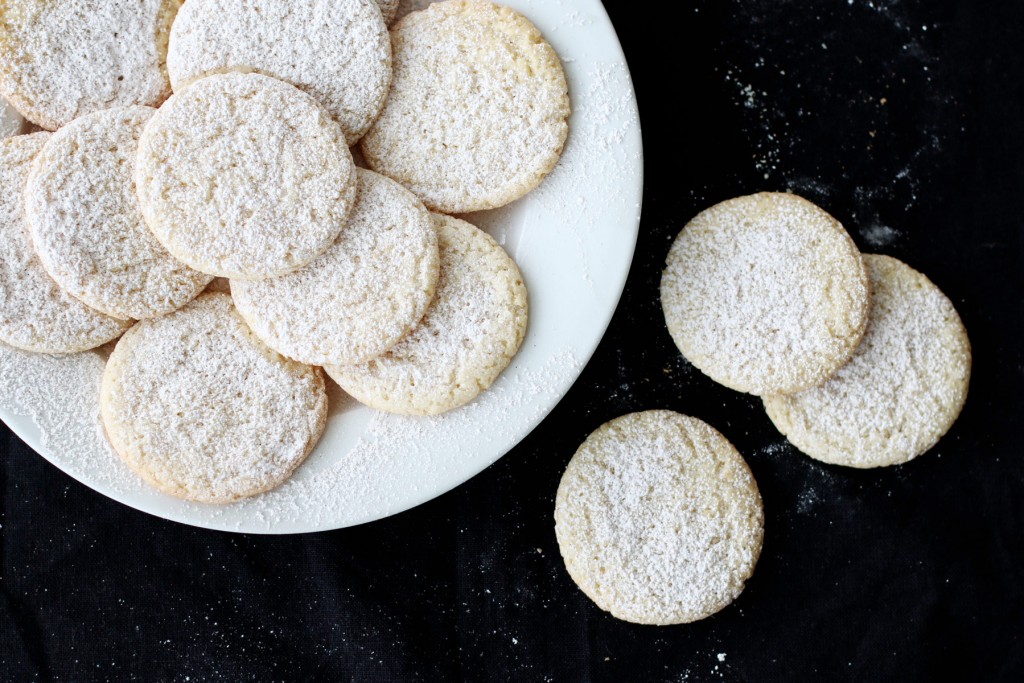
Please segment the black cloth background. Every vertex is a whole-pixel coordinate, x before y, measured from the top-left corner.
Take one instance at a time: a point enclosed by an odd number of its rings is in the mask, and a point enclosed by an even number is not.
[[[965,0],[706,0],[682,3],[606,1],[635,78],[646,146],[646,189],[640,240],[626,292],[606,338],[573,390],[535,432],[497,464],[448,495],[396,517],[359,528],[295,537],[240,536],[196,529],[147,516],[102,497],[60,473],[3,428],[0,467],[2,562],[0,618],[0,678],[12,681],[400,680],[645,681],[1024,681],[1024,463],[1021,458],[1024,139],[1024,4]],[[785,446],[755,399],[720,388],[682,361],[663,326],[656,289],[670,241],[693,214],[720,200],[762,189],[793,189],[840,217],[862,249],[892,254],[928,274],[956,303],[972,339],[976,365],[964,415],[937,448],[909,465],[865,473],[821,465]],[[750,460],[766,504],[766,541],[755,575],[736,604],[699,624],[667,628],[638,627],[614,620],[586,601],[564,572],[552,530],[553,497],[562,470],[582,438],[605,420],[632,410],[667,407],[703,418],[723,431]]]

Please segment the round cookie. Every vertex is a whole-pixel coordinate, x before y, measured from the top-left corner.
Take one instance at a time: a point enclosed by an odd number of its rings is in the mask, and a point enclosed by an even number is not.
[[[393,23],[396,17],[399,6],[399,0],[375,0],[380,9],[385,22],[389,26]]]
[[[271,347],[290,358],[312,365],[347,365],[365,362],[384,353],[416,326],[434,297],[439,271],[438,240],[429,214],[416,197],[393,181],[371,171],[357,169],[358,187],[355,205],[345,229],[330,249],[302,270],[282,277],[259,281],[232,281],[231,290],[236,306],[255,333]]]
[[[380,9],[373,0],[288,0],[190,0],[180,11],[172,29],[167,67],[176,93],[201,76],[230,70],[255,71],[289,82],[316,98],[341,125],[348,143],[353,144],[361,137],[379,113],[387,96],[391,78],[391,48],[388,33]]]
[[[490,236],[464,221],[447,216],[433,215],[440,251],[440,273],[435,298],[418,326],[382,356],[359,365],[329,366],[325,368],[344,390],[361,402],[379,410],[412,415],[436,415],[464,405],[488,388],[508,365],[523,341],[527,324],[527,292],[520,273],[514,262]]]
[[[80,117],[51,136],[34,162],[25,191],[26,208],[32,239],[44,268],[61,287],[91,307],[116,318],[133,319],[152,317],[177,309],[198,295],[213,277],[191,269],[171,256],[146,227],[135,191],[134,164],[139,134],[155,110],[148,107],[137,106],[100,111]]]
[[[763,508],[757,485],[745,461],[728,440],[703,421],[663,409],[624,415],[601,426],[584,441],[568,465],[558,487],[554,515],[557,540],[569,575],[590,599],[617,618],[638,624],[663,625],[694,622],[718,612],[738,597],[753,572],[761,550],[763,535]]]
[[[885,255],[864,255],[864,260],[871,279],[873,298],[868,329],[853,358],[822,386],[788,396],[764,397],[764,405],[771,420],[799,450],[822,462],[860,468],[880,467],[906,462],[929,450],[952,426],[966,401],[971,367],[971,351],[967,334],[951,302],[928,278],[901,262]]]
[[[170,495],[204,503],[226,503],[274,488],[284,481],[314,448],[327,422],[327,397],[321,371],[280,357],[255,337],[234,310],[229,295],[205,293],[185,307],[166,316],[138,323],[120,340],[108,360],[101,386],[101,414],[107,435],[119,456],[150,484]]]
[[[0,140],[0,341],[16,348],[43,353],[72,353],[98,347],[119,336],[127,329],[128,323],[112,318],[90,308],[59,288],[46,272],[36,255],[28,229],[23,198],[25,185],[33,162],[49,137],[50,133],[37,133]]]
[[[792,194],[762,193],[728,200],[704,211],[687,224],[672,246],[661,282],[661,299],[667,327],[683,356],[715,381],[736,390],[757,395],[793,393],[822,383],[852,356],[867,323],[870,295],[868,279],[857,247],[838,221],[810,202]]]
[[[397,180],[418,195],[429,208],[452,214],[500,207],[519,198],[537,186],[558,162],[567,136],[570,107],[565,75],[556,53],[527,19],[511,9],[486,2],[447,0],[406,16],[393,27],[394,83],[382,113],[360,143],[370,168]]]
[[[80,116],[108,108],[135,105],[158,105],[171,93],[166,66],[168,39],[172,23],[181,4],[180,0],[134,0],[130,2],[106,2],[102,0],[5,0],[0,11],[0,90],[27,119],[46,129],[55,130]]]
[[[340,128],[310,96],[283,82],[258,74],[227,73],[204,78],[171,97],[150,120],[140,137],[136,168],[136,183],[143,214],[152,232],[171,254],[196,270],[213,275],[242,279],[257,279],[280,276],[306,265],[329,247],[343,228],[354,200],[356,182],[353,162]]]

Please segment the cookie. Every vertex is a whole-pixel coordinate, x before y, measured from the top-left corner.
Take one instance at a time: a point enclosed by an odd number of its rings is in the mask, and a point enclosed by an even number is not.
[[[393,27],[394,79],[391,92],[380,116],[360,143],[370,168],[395,179],[416,193],[429,208],[449,214],[496,208],[518,199],[537,186],[557,163],[566,139],[570,106],[565,76],[555,51],[527,19],[511,9],[485,2],[448,0],[406,16]]]
[[[395,21],[399,6],[399,0],[376,0],[386,24],[390,26]]]
[[[166,64],[168,39],[172,23],[181,4],[179,0],[134,0],[130,2],[105,2],[101,0],[6,0],[0,8],[0,91],[30,121],[48,130],[55,130],[84,115],[108,108],[135,105],[158,105],[171,93]]]
[[[6,138],[26,132],[26,122],[16,109],[5,100],[0,97],[0,138]]]
[[[737,598],[753,572],[761,550],[763,535],[763,508],[757,485],[745,461],[726,438],[702,421],[663,409],[624,415],[601,426],[584,441],[568,465],[557,490],[554,518],[557,541],[570,577],[592,601],[617,618],[638,624],[663,625],[694,622],[718,612]]]
[[[146,227],[135,192],[134,165],[139,134],[155,110],[149,107],[137,106],[100,111],[80,117],[51,136],[34,162],[25,193],[27,216],[33,241],[43,267],[62,288],[91,307],[116,318],[136,319],[165,314],[186,304],[203,290],[213,277],[191,269],[170,255]]]
[[[382,356],[359,365],[329,366],[325,368],[347,393],[368,406],[389,412],[416,415],[436,415],[464,405],[488,388],[508,365],[523,341],[528,318],[526,289],[516,264],[490,236],[464,221],[447,216],[433,215],[440,251],[440,273],[435,298],[418,326]]]
[[[762,193],[725,201],[702,212],[687,224],[672,246],[661,282],[661,300],[668,329],[684,357],[713,380],[733,389],[757,395],[793,393],[822,383],[852,356],[867,323],[870,295],[868,279],[858,250],[841,224],[819,207],[793,194]]]
[[[180,11],[171,33],[168,68],[175,93],[202,76],[230,70],[255,71],[289,82],[316,98],[341,125],[349,144],[356,142],[375,119],[384,103],[391,79],[391,48],[388,33],[380,9],[373,0],[288,0],[190,0]]]
[[[23,198],[25,185],[33,162],[49,137],[49,132],[0,139],[0,342],[24,350],[45,353],[72,353],[98,347],[120,336],[129,324],[105,315],[87,306],[62,290],[46,273],[35,252],[29,232]]]
[[[826,463],[862,468],[886,466],[906,462],[929,450],[951,428],[966,400],[971,368],[971,351],[967,334],[952,303],[931,281],[902,262],[888,256],[868,255],[863,257],[871,279],[873,298],[868,329],[853,358],[822,386],[788,396],[765,397],[764,405],[773,423],[801,452]]]
[[[334,241],[344,225],[355,198],[355,174],[351,156],[338,124],[308,95],[286,83],[258,74],[227,73],[204,78],[171,97],[152,117],[140,136],[136,167],[136,185],[144,216],[151,231],[171,254],[193,268],[207,274],[240,279],[257,279],[279,276],[302,267],[324,252]]]
[[[259,281],[234,281],[230,287],[236,306],[255,333],[271,347],[290,358],[313,365],[362,363],[383,354],[418,324],[434,296],[439,270],[438,240],[429,214],[416,197],[393,181],[371,171],[357,169],[358,187],[355,205],[345,229],[327,252],[300,271],[278,278]]]
[[[286,359],[259,342],[234,310],[229,295],[205,293],[185,307],[166,316],[140,322],[122,337],[108,360],[101,384],[101,415],[106,432],[117,454],[142,478],[166,494],[205,503],[226,503],[274,488],[285,480],[316,446],[327,421],[327,397],[321,371]]]

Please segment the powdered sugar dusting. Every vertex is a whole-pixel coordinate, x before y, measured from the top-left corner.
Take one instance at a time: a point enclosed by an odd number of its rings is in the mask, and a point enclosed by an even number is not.
[[[432,496],[431,491],[449,488],[461,480],[458,463],[478,462],[480,468],[487,464],[479,455],[511,438],[516,427],[492,416],[507,411],[529,409],[531,422],[539,422],[545,414],[539,406],[556,395],[558,379],[581,368],[572,351],[564,350],[555,354],[539,369],[522,373],[509,382],[502,378],[474,401],[454,411],[431,417],[416,417],[374,412],[355,445],[333,465],[316,471],[303,469],[283,486],[255,500],[258,519],[269,530],[304,519],[315,529],[328,524],[331,517],[341,516],[358,522],[397,512],[396,503],[405,507]],[[397,483],[412,478],[415,482],[410,501],[403,503]],[[449,457],[442,460],[435,455],[439,451],[448,451]]]
[[[92,478],[123,493],[138,485],[136,478],[124,467],[110,467],[117,457],[103,435],[100,419],[99,394],[101,376],[105,365],[106,353],[100,350],[68,355],[53,355],[26,352],[0,344],[0,399],[0,409],[29,417],[43,447],[50,452],[61,454],[60,467],[77,478]]]
[[[880,248],[889,246],[896,242],[900,236],[900,232],[890,226],[878,222],[874,222],[860,228],[859,233],[863,240],[872,248]]]
[[[185,4],[173,26],[167,64],[176,93],[201,76],[228,70],[255,71],[289,82],[310,94],[341,124],[348,144],[355,144],[378,115],[386,97],[391,80],[391,45],[381,11],[372,0],[287,0],[204,0]]]
[[[873,287],[871,318],[864,338],[851,361],[823,386],[786,397],[765,398],[765,405],[771,419],[800,450],[822,461],[856,467],[875,467],[905,462],[928,450],[951,426],[965,402],[972,358],[966,333],[952,303],[924,276],[890,256],[864,256]]]
[[[203,78],[175,95],[151,118],[140,137],[136,169],[137,190],[144,217],[151,230],[169,252],[195,269],[213,275],[245,279],[258,279],[288,274],[313,260],[330,246],[344,227],[355,196],[355,169],[340,128],[310,96],[283,82],[258,74],[226,73]]]
[[[500,207],[519,198],[537,186],[556,164],[563,149],[570,109],[566,81],[558,56],[531,22],[511,9],[486,3],[449,0],[403,18],[393,29],[394,84],[380,116],[361,141],[363,152],[370,167],[404,184],[434,210],[456,213]]]
[[[355,205],[344,230],[332,246],[307,267],[286,276],[258,281],[234,281],[230,287],[238,309],[253,329],[268,345],[289,357],[311,365],[356,364],[383,354],[417,325],[433,299],[438,278],[439,264],[438,240],[430,215],[416,197],[393,181],[371,171],[357,169],[358,188]]]
[[[19,348],[40,352],[61,353],[75,352],[99,346],[117,337],[127,328],[127,324],[91,309],[59,288],[45,271],[34,250],[26,219],[23,195],[31,164],[49,137],[49,133],[37,133],[32,135],[18,136],[0,141],[0,293],[0,340]]]
[[[763,532],[763,510],[755,481],[743,459],[723,436],[699,420],[667,411],[650,411],[622,416],[599,428],[585,441],[571,461],[559,485],[555,513],[557,539],[569,573],[588,596],[619,619],[648,624],[686,623],[709,616],[736,599],[753,570],[760,552]]]
[[[346,390],[371,407],[404,414],[435,415],[463,405],[488,388],[516,354],[524,337],[527,323],[527,296],[522,277],[513,260],[487,235],[468,223],[451,217],[434,214],[440,249],[440,272],[436,296],[417,327],[382,356],[358,365],[326,367],[328,373]]]
[[[226,502],[265,491],[283,481],[306,457],[320,437],[326,421],[327,399],[320,371],[282,358],[257,340],[234,311],[230,297],[222,294],[204,294],[186,307],[167,316],[139,323],[122,338],[109,359],[102,384],[101,404],[106,431],[119,454],[145,479],[170,494],[205,502]]]
[[[851,356],[865,328],[870,290],[858,250],[841,225],[821,209],[794,195],[764,193],[722,202],[700,214],[687,225],[671,248],[661,287],[662,303],[670,332],[685,357],[710,377],[731,388],[759,395],[791,392],[820,384]]]
[[[186,267],[163,248],[145,224],[135,191],[134,168],[138,137],[155,109],[136,106],[102,111],[80,117],[51,136],[34,163],[24,196],[33,240],[43,266],[62,288],[98,311],[123,319],[148,318],[175,310],[194,298],[213,278]]]
[[[134,0],[130,2],[104,2],[100,0],[75,0],[71,2],[31,2],[12,0],[6,3],[0,24],[0,80],[6,97],[30,120],[49,130],[55,130],[82,115],[108,108],[138,104],[157,106],[171,93],[166,70],[167,39],[181,0]]]

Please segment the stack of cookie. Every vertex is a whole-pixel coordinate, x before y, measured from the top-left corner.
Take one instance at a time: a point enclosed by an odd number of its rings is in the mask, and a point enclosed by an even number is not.
[[[725,201],[699,214],[681,232],[671,249],[660,289],[667,327],[683,355],[710,378],[731,388],[760,396],[771,419],[800,451],[825,462],[862,469],[906,462],[930,449],[953,424],[966,399],[972,357],[966,332],[951,302],[923,275],[890,256],[861,255],[840,223],[819,207],[793,194],[764,193]]]
[[[388,33],[398,2],[367,0],[142,0],[138,3],[11,1],[0,19],[0,90],[21,113],[44,131],[0,142],[0,341],[25,350],[54,354],[84,351],[120,338],[109,359],[101,390],[103,424],[116,451],[141,476],[162,491],[192,500],[221,504],[267,490],[283,482],[314,448],[326,424],[327,400],[321,367],[358,400],[383,411],[430,416],[462,406],[491,385],[519,350],[527,324],[527,292],[517,265],[491,237],[452,215],[502,206],[532,191],[555,166],[566,138],[570,103],[559,58],[526,17],[488,2],[449,0],[408,15]],[[356,168],[350,146],[356,143],[368,168]]]

